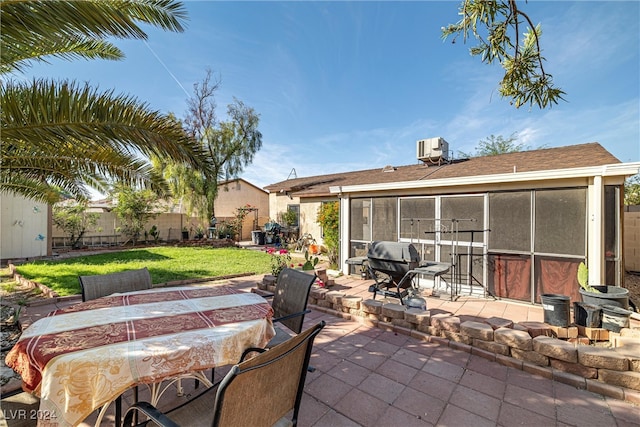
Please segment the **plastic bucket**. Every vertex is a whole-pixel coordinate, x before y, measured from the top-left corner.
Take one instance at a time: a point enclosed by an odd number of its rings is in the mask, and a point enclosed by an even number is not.
[[[602,321],[602,310],[600,306],[598,306],[582,302],[573,302],[574,316],[574,323],[577,325],[593,328],[600,328]]]
[[[553,326],[566,327],[569,325],[570,311],[570,299],[567,295],[551,294],[542,294],[541,298],[544,314],[544,322]]]
[[[580,288],[579,291],[583,302],[598,306],[609,305],[618,306],[626,310],[629,306],[628,289],[616,286],[606,285],[601,286],[592,286],[599,291],[598,293],[590,292]]]
[[[625,327],[629,327],[629,319],[631,312],[620,307],[613,305],[602,305],[602,327],[613,332],[620,332],[621,329]]]

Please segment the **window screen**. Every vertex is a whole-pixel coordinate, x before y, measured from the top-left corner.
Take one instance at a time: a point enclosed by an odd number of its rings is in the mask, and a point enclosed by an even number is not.
[[[531,248],[531,191],[524,192],[494,193],[489,195],[489,250],[506,250],[530,252]]]
[[[397,197],[390,197],[388,198],[376,198],[372,200],[373,205],[372,214],[373,223],[372,232],[372,240],[397,241],[398,232],[397,227]]]
[[[350,240],[363,240],[370,241],[371,239],[370,219],[371,207],[371,203],[370,199],[351,199],[350,218]]]
[[[433,219],[435,216],[435,199],[431,198],[413,198],[409,199],[400,199],[400,238],[409,239],[425,239],[434,240],[434,233],[433,235],[435,221]]]
[[[535,194],[535,251],[539,253],[585,256],[586,198],[586,189],[581,189],[538,190]]]
[[[456,224],[451,221],[453,219],[460,220],[457,222],[458,232],[458,241],[469,242],[473,240],[478,241],[483,241],[482,231],[484,227],[484,199],[481,195],[476,197],[443,197],[441,200],[441,229],[452,231]],[[453,240],[456,238],[450,232],[442,235],[442,240]],[[474,221],[467,221],[472,218]],[[474,229],[476,231],[471,233]]]

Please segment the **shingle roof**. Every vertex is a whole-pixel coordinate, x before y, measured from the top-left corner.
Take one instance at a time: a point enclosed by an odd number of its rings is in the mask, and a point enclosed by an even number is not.
[[[371,184],[464,177],[499,174],[516,172],[529,172],[597,166],[622,162],[597,143],[583,144],[481,157],[439,165],[419,164],[387,168],[389,167],[290,179],[269,185],[264,188],[270,192],[278,192],[282,190],[301,197],[320,197],[330,195],[329,187],[336,186]],[[385,172],[384,169],[393,169]]]

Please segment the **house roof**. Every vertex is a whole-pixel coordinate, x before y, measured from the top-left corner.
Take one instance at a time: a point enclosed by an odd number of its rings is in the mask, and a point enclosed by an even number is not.
[[[425,163],[396,167],[386,166],[382,168],[290,179],[269,185],[264,188],[270,192],[278,192],[283,191],[299,197],[322,197],[332,195],[329,187],[359,185],[455,178],[522,172],[530,172],[600,166],[622,162],[597,143],[588,143],[576,145],[471,158],[467,160],[457,160],[441,165]]]

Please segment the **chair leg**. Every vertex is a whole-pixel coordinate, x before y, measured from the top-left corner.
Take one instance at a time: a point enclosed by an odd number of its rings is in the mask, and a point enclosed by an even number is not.
[[[121,395],[116,398],[115,405],[115,427],[121,427],[122,423],[122,395]]]

